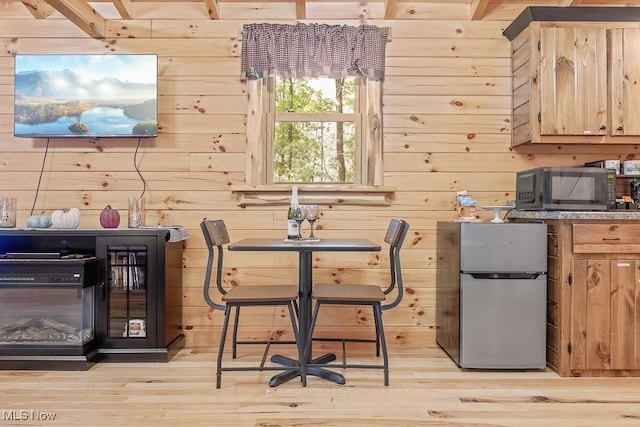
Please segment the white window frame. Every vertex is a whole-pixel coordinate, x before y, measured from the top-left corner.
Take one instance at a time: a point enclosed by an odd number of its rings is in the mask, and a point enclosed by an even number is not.
[[[361,134],[359,147],[356,151],[356,177],[353,184],[297,183],[300,193],[300,203],[370,205],[390,206],[392,194],[396,188],[384,186],[382,107],[382,82],[363,79],[361,84],[357,85],[361,104],[359,117]],[[245,185],[233,186],[232,190],[239,196],[237,202],[239,206],[278,204],[288,204],[292,184],[274,184],[271,171],[272,155],[272,145],[275,120],[275,99],[269,95],[275,92],[275,77],[246,80],[248,102],[246,168]]]

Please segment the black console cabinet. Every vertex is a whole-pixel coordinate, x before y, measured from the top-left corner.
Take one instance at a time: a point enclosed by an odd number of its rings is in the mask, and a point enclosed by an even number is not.
[[[181,331],[182,319],[182,241],[172,241],[169,228],[129,228],[118,229],[0,229],[0,258],[9,255],[21,257],[38,256],[95,257],[99,263],[98,276],[94,300],[96,361],[167,362],[184,346],[184,336]],[[4,273],[0,267],[0,280]],[[34,298],[38,297],[35,290]]]

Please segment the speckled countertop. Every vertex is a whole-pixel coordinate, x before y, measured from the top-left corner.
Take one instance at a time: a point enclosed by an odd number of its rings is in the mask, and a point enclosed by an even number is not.
[[[597,211],[525,211],[511,210],[506,214],[506,219],[531,219],[540,220],[563,219],[569,219],[616,220],[640,220],[640,210]]]

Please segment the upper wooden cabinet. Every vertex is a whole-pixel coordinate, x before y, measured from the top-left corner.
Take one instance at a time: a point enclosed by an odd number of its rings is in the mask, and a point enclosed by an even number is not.
[[[608,31],[609,49],[610,104],[609,109],[612,135],[640,135],[640,85],[640,28],[616,28]]]
[[[602,28],[574,28],[542,27],[540,31],[539,88],[539,99],[538,118],[540,125],[540,135],[606,135],[607,125],[606,31]]]
[[[636,119],[640,113],[640,29],[637,22],[625,22],[619,12],[620,8],[600,8],[600,14],[585,14],[584,8],[526,8],[535,10],[542,9],[544,14],[520,17],[503,33],[511,40],[513,84],[513,146],[529,143],[610,143],[640,143],[640,122]],[[636,15],[640,16],[640,8],[624,8],[628,13],[627,20],[632,21]],[[607,21],[610,9],[618,9],[611,17],[612,21]],[[555,15],[562,20],[551,21]]]

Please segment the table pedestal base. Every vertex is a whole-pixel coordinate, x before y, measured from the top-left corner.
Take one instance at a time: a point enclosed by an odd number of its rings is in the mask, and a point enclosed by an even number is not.
[[[308,367],[306,374],[314,376],[339,384],[345,384],[345,379],[343,375],[320,367]],[[281,373],[272,377],[269,383],[270,387],[275,387],[301,375],[298,369]],[[295,367],[299,366],[299,362],[297,360],[281,355],[275,355],[270,358],[272,362],[288,367]],[[324,364],[336,360],[336,354],[328,353],[310,361],[314,364]]]

